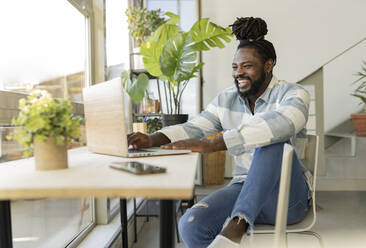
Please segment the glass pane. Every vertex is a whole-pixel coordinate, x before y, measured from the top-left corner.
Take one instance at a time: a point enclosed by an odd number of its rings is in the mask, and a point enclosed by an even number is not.
[[[60,247],[64,247],[78,234],[89,225],[93,215],[92,202],[91,198],[85,199],[46,199],[24,200],[11,201],[11,206],[13,233],[13,238],[14,248],[24,248],[35,247],[39,248]]]
[[[0,162],[22,159],[22,150],[16,142],[7,140],[6,137],[14,127],[9,127],[11,118],[17,114],[17,102],[22,96],[13,92],[27,93],[33,89],[44,89],[48,91],[55,97],[71,97],[73,101],[81,101],[81,90],[85,84],[86,58],[86,18],[66,0],[56,0],[52,1],[42,0],[19,0],[3,2],[0,11],[0,28],[2,35],[0,42],[0,89],[9,91],[1,91],[0,98],[1,105],[0,116],[0,143]],[[14,244],[14,248],[27,247],[62,247],[70,241],[94,221],[92,199],[49,199],[19,200],[11,202],[12,221]],[[79,145],[73,143],[73,147]]]
[[[105,5],[106,3],[106,46],[107,76],[107,80],[118,77],[120,77],[122,71],[129,68],[129,35],[127,19],[125,12],[128,5],[128,1],[118,0],[106,0]]]
[[[22,92],[27,92],[34,88],[47,90],[55,97],[71,97],[76,101],[81,101],[81,90],[84,84],[85,72],[85,53],[86,49],[85,28],[85,17],[74,7],[67,0],[56,0],[52,1],[42,0],[20,0],[16,1],[4,1],[0,10],[0,29],[2,33],[0,44],[0,89]]]
[[[196,5],[195,0],[174,0],[170,1],[162,0],[147,0],[147,9],[151,10],[160,8],[162,11],[167,12],[169,11],[174,13],[180,15],[180,21],[179,25],[183,31],[189,31],[189,30],[197,20],[196,12]],[[192,78],[184,91],[182,98],[182,113],[189,114],[190,118],[200,112],[199,100],[199,82],[198,78]],[[157,88],[155,83],[149,83],[149,91],[153,92],[156,97],[157,95]],[[166,108],[165,105],[165,97],[163,94],[162,99],[162,103],[161,105],[164,112]]]
[[[120,76],[122,71],[129,69],[129,42],[127,18],[125,12],[128,6],[128,1],[120,0],[106,0],[106,10],[105,8],[106,16],[106,57],[107,65],[106,72],[107,72],[106,81]],[[120,198],[113,198],[108,200],[108,215],[111,216],[115,210],[119,208]]]

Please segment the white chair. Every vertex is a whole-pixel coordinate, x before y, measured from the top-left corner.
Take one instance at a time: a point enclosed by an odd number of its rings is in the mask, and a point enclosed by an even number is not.
[[[279,193],[277,207],[276,224],[274,228],[272,225],[255,225],[253,233],[256,234],[266,234],[270,233],[275,234],[275,246],[273,247],[280,248],[287,247],[287,233],[293,233],[306,234],[315,236],[319,241],[320,247],[323,247],[323,243],[321,239],[320,235],[310,230],[314,225],[316,221],[316,199],[315,195],[317,171],[319,143],[318,136],[312,135],[307,135],[307,143],[305,147],[303,163],[304,163],[313,175],[313,179],[311,183],[312,206],[303,220],[297,224],[287,225],[287,217],[289,194],[290,179],[292,164],[292,157],[294,148],[291,145],[285,144],[284,148]]]

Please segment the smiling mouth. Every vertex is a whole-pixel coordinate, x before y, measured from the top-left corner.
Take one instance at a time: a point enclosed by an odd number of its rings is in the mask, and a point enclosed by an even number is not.
[[[242,89],[243,88],[247,88],[250,84],[250,80],[246,79],[239,79],[241,78],[237,79],[238,87]]]

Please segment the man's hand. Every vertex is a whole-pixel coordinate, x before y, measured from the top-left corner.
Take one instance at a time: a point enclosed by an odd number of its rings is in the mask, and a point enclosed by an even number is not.
[[[157,146],[157,147],[164,144],[170,143],[170,139],[166,136],[163,134],[159,132],[149,135],[148,135],[138,132],[127,134],[128,146],[132,145],[133,149],[137,149],[146,148]]]
[[[161,148],[166,149],[186,149],[190,150],[194,152],[204,153],[208,153],[226,149],[226,147],[222,139],[207,140],[193,139],[185,139],[187,140],[183,140],[171,143],[164,145],[161,146]]]
[[[132,145],[133,149],[147,148],[152,147],[152,142],[151,137],[143,133],[137,132],[135,133],[131,133],[127,135],[128,145],[128,146]]]

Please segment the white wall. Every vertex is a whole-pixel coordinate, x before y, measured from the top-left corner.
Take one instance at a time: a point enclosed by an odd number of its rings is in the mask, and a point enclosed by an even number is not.
[[[213,21],[221,25],[228,25],[233,23],[236,17],[252,16],[263,18],[267,23],[269,32],[266,38],[272,42],[276,49],[278,60],[275,71],[278,78],[293,82],[299,81],[314,71],[336,55],[357,42],[366,36],[366,29],[362,27],[366,20],[365,12],[366,6],[366,0],[309,0],[305,1],[279,0],[273,1],[267,0],[232,0],[228,1],[218,0],[202,0],[202,17],[209,17]],[[223,49],[214,49],[203,54],[203,60],[206,64],[203,70],[205,84],[203,90],[205,106],[221,90],[232,85],[233,81],[231,77],[231,62],[238,42],[234,41]],[[349,59],[359,63],[359,55]],[[333,81],[340,84],[348,84],[348,82]],[[359,67],[354,67],[353,72],[357,71]],[[342,67],[334,70],[342,71]],[[336,89],[339,86],[331,84]],[[366,52],[364,58],[366,59]]]
[[[337,58],[323,68],[324,90],[324,129],[326,133],[340,123],[350,118],[350,114],[352,113],[361,111],[363,105],[359,105],[360,100],[350,95],[355,88],[352,84],[358,77],[353,74],[361,70],[361,66],[362,60],[366,60],[366,41],[364,41],[341,56]]]

